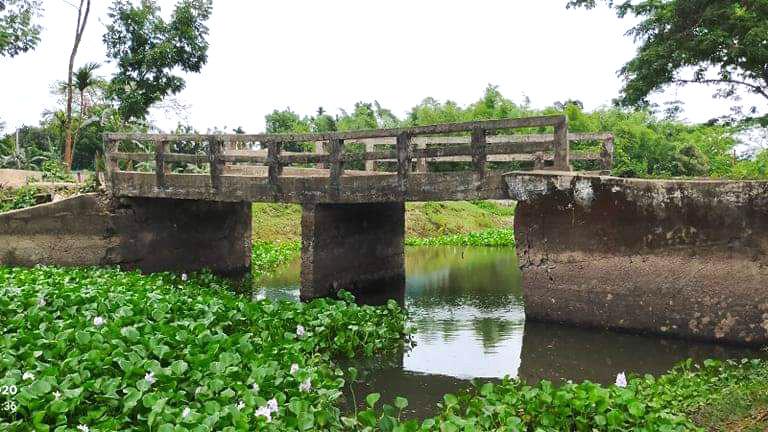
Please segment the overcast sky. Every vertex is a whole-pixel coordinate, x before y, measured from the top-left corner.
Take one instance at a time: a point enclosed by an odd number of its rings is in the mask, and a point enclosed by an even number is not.
[[[202,130],[212,127],[242,127],[250,133],[264,130],[264,115],[276,108],[290,107],[301,114],[312,114],[319,105],[334,114],[341,108],[350,109],[356,101],[378,101],[401,116],[427,96],[466,104],[478,100],[487,84],[496,84],[504,95],[520,102],[526,94],[536,108],[571,98],[583,101],[588,109],[611,103],[622,85],[615,72],[635,53],[633,40],[623,35],[633,21],[617,19],[606,7],[590,11],[565,9],[566,0],[393,0],[381,1],[215,0],[211,19],[209,61],[200,74],[187,75],[187,87],[177,98],[188,107],[187,118],[180,120]],[[52,82],[65,79],[77,12],[66,0],[45,0],[42,41],[35,51],[0,61],[0,117],[10,130],[22,124],[36,125],[43,111],[55,107],[56,98],[49,93]],[[709,88],[672,88],[655,101],[679,99],[685,101],[685,120],[702,122],[727,112],[728,103],[712,99]],[[93,0],[91,17],[75,65],[105,61],[102,39],[109,0]],[[162,129],[173,128],[180,118],[154,110],[152,120]],[[159,0],[166,13],[170,13],[174,0]],[[112,70],[107,64],[99,72],[107,77]]]

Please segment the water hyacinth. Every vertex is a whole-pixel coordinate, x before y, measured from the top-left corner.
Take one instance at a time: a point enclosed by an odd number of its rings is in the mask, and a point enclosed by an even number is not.
[[[264,406],[255,410],[254,415],[257,417],[265,417],[267,422],[271,422],[272,418],[272,412],[269,408],[268,406]]]
[[[276,399],[274,397],[267,402],[266,406],[270,411],[271,412],[277,412],[278,410],[278,403]]]
[[[90,432],[90,428],[87,425],[81,424],[77,426],[77,429],[82,432]]]
[[[306,332],[305,328],[301,325],[297,325],[296,332],[296,333],[298,337],[303,337],[306,333]]]
[[[308,378],[302,382],[299,386],[299,390],[302,392],[308,392],[310,391],[312,387],[311,382],[309,378]]]
[[[194,430],[205,423],[209,430],[260,430],[268,420],[275,430],[292,430],[300,421],[304,430],[343,430],[336,401],[324,396],[342,391],[341,370],[329,359],[374,354],[388,349],[395,350],[402,344],[405,315],[395,304],[388,308],[361,307],[347,300],[323,299],[301,304],[268,300],[259,303],[230,292],[226,281],[207,274],[190,276],[188,283],[180,287],[179,276],[168,274],[145,275],[113,269],[39,267],[32,269],[0,268],[0,299],[10,286],[23,286],[21,298],[0,303],[7,351],[21,367],[15,381],[22,382],[26,396],[14,399],[19,409],[10,417],[0,411],[0,430],[28,430],[36,421],[41,430],[75,429],[80,422],[92,431],[125,430],[165,430],[164,425]],[[333,331],[314,334],[305,325],[303,340],[285,336],[298,330],[297,323],[320,323]],[[52,349],[50,331],[63,325],[73,330]],[[48,305],[56,305],[56,314],[33,306],[43,297]],[[321,425],[303,413],[312,413],[326,423]],[[284,402],[294,404],[294,410],[282,410]],[[292,369],[297,378],[285,374]],[[44,379],[33,378],[44,371]],[[221,382],[225,387],[211,388]]]
[[[627,386],[627,381],[626,376],[624,372],[622,372],[618,374],[617,375],[615,383],[616,386],[622,388],[626,388]]]

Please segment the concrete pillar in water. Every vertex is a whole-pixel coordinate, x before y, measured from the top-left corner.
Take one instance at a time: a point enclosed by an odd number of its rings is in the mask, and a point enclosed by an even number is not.
[[[393,203],[322,204],[304,204],[302,218],[301,299],[308,299],[333,295],[340,289],[350,291],[358,297],[358,301],[366,303],[384,303],[388,297],[401,300],[405,283],[404,248],[404,230],[405,207],[403,202]]]

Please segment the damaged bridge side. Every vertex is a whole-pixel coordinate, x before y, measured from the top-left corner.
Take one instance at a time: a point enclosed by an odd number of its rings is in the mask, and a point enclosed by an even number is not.
[[[511,173],[505,177],[511,198],[519,201],[515,221],[519,257],[523,270],[524,294],[527,319],[668,335],[704,340],[759,345],[768,342],[768,182],[628,179],[567,173],[549,172]]]

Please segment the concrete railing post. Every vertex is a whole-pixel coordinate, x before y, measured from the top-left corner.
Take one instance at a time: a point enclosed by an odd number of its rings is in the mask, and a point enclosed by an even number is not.
[[[320,154],[325,154],[324,143],[323,141],[315,141],[315,153]],[[321,169],[326,168],[326,164],[322,163],[317,163],[315,168]]]
[[[283,167],[280,161],[280,154],[282,150],[282,143],[271,141],[267,143],[268,149],[267,159],[268,171],[268,182],[275,196],[275,200],[277,200],[277,196],[280,191],[280,176],[282,175]]]
[[[476,174],[482,178],[485,176],[485,172],[487,159],[486,136],[486,131],[481,128],[473,128],[471,136],[471,148],[473,168]]]
[[[365,171],[376,171],[376,161],[374,160],[365,160]],[[365,147],[365,152],[374,152],[375,150],[375,146],[374,142],[370,141],[365,141],[364,145]]]
[[[614,140],[613,136],[608,136],[603,141],[603,146],[601,152],[601,160],[604,170],[612,170],[613,165]]]
[[[330,147],[330,166],[329,191],[331,195],[338,197],[341,192],[341,177],[343,176],[344,168],[343,156],[344,140],[340,139],[333,139],[329,141]]]
[[[407,190],[407,178],[411,170],[411,163],[410,146],[411,136],[406,133],[400,133],[396,138],[397,167],[398,179],[398,185],[400,192],[404,194]]]
[[[554,125],[554,165],[553,169],[559,171],[571,171],[569,146],[568,131],[568,124],[567,117],[563,116],[561,121]]]
[[[159,189],[164,189],[167,187],[165,174],[166,174],[165,154],[169,153],[170,149],[170,144],[166,141],[157,141],[154,143],[155,147],[155,161],[156,187]]]
[[[211,187],[216,190],[221,190],[221,177],[223,170],[224,162],[220,159],[223,151],[223,141],[219,139],[213,139],[209,141]]]
[[[416,171],[420,173],[424,173],[428,172],[428,166],[426,157],[422,156],[417,158],[417,162]],[[420,150],[426,149],[426,142],[421,141],[416,143],[416,148]]]

